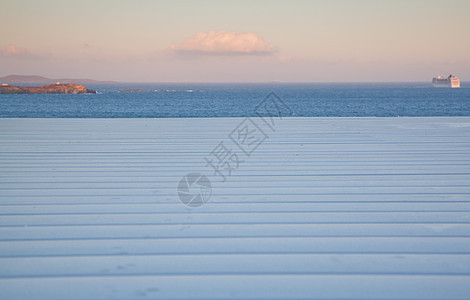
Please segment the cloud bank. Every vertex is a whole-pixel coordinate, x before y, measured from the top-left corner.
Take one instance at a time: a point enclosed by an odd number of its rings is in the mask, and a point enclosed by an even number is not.
[[[27,50],[23,48],[15,46],[16,45],[11,44],[6,47],[0,50],[0,55],[6,57],[29,58],[34,56]]]
[[[178,44],[172,44],[170,47],[170,51],[177,54],[189,54],[212,55],[270,55],[276,52],[277,49],[271,44],[265,41],[258,35],[254,33],[240,33],[225,31],[211,31],[207,33],[200,32]]]

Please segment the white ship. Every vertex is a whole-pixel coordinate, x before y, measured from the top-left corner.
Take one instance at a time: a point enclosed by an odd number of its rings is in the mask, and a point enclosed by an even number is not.
[[[444,87],[459,88],[460,86],[460,80],[458,77],[451,75],[450,75],[446,78],[439,76],[433,78],[432,82],[435,87]]]

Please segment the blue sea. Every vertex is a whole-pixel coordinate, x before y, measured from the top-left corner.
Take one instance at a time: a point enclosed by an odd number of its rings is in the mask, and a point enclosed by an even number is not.
[[[117,84],[87,84],[88,88],[97,90],[98,94],[62,95],[0,95],[0,117],[5,118],[157,118],[184,117],[235,117],[256,116],[255,108],[270,92],[274,92],[293,112],[293,116],[302,117],[368,117],[427,116],[470,116],[470,85],[463,83],[460,89],[435,88],[429,83],[275,83],[253,84],[163,83],[122,83]],[[144,89],[152,91],[128,92],[119,91],[123,89]]]

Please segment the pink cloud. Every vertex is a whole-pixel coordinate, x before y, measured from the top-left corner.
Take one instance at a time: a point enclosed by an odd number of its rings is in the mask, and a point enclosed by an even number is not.
[[[16,45],[11,44],[6,47],[0,50],[0,55],[2,56],[9,57],[13,57],[26,58],[34,56],[27,50],[23,48],[15,46]]]
[[[275,53],[277,49],[258,35],[254,33],[240,33],[225,31],[211,31],[209,32],[200,32],[193,36],[186,39],[182,42],[178,44],[172,44],[170,47],[170,51],[180,54],[197,54],[230,55],[269,55]]]

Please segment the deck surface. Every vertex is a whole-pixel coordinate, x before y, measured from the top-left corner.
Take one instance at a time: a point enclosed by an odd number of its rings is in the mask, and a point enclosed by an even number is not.
[[[0,119],[0,299],[304,299],[470,299],[470,117],[427,118],[286,118],[267,125],[259,118],[181,119]],[[190,207],[180,201],[176,190],[180,181],[187,173],[202,173],[211,181],[211,195],[205,190],[203,206]],[[202,190],[193,185],[188,194],[197,196]],[[249,137],[246,128],[257,129]]]

